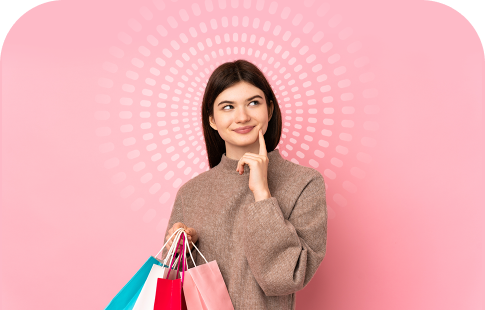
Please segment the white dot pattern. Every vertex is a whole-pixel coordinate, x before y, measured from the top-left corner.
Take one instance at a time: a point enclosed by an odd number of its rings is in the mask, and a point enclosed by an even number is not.
[[[205,1],[200,3],[154,0],[152,6],[142,7],[127,20],[126,27],[116,34],[119,44],[109,49],[110,58],[101,65],[106,75],[97,79],[100,91],[94,100],[100,105],[94,116],[99,123],[95,133],[101,140],[99,151],[107,156],[103,166],[113,171],[111,182],[119,186],[121,197],[130,200],[132,211],[139,211],[144,222],[157,222],[157,231],[164,231],[168,213],[178,188],[188,180],[207,170],[208,166],[200,118],[200,107],[203,94],[209,76],[219,64],[241,58],[249,60],[258,66],[268,79],[279,101],[283,119],[283,133],[279,146],[281,154],[290,161],[319,169],[329,183],[335,184],[328,200],[330,218],[335,218],[337,212],[330,205],[347,206],[346,196],[357,193],[358,189],[351,178],[365,178],[365,165],[373,161],[368,150],[378,144],[371,134],[380,127],[371,117],[379,112],[379,107],[372,102],[379,91],[371,86],[376,76],[365,66],[371,61],[367,56],[359,54],[363,47],[360,41],[352,40],[354,29],[345,26],[345,17],[332,10],[328,3],[319,4],[312,0],[304,0],[304,6],[311,9],[311,14],[302,11],[297,5],[285,6],[274,1]],[[270,21],[264,17],[268,14],[275,16]],[[369,120],[361,121],[364,114]]]

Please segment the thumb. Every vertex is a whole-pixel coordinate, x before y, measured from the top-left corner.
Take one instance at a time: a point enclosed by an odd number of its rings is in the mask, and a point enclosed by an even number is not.
[[[188,235],[193,236],[197,235],[196,234],[196,232],[194,228],[187,228],[185,231]]]

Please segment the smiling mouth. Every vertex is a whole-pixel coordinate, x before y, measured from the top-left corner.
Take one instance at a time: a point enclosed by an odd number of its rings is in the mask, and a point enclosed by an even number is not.
[[[250,126],[246,127],[235,130],[234,131],[238,133],[247,133],[251,131],[255,126]]]

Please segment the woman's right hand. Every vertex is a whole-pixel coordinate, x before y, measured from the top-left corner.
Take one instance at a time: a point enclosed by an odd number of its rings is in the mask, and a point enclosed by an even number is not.
[[[198,236],[194,228],[188,228],[184,223],[178,222],[173,225],[169,230],[165,239],[165,242],[169,239],[176,230],[180,228],[184,228],[186,234],[189,242],[190,249],[192,249],[192,243],[196,243],[198,239]],[[168,251],[171,247],[175,238],[175,237],[168,242],[166,246],[166,247]],[[180,252],[179,251],[179,247],[177,247],[176,253]],[[183,245],[182,241],[182,239],[180,243],[181,244]]]

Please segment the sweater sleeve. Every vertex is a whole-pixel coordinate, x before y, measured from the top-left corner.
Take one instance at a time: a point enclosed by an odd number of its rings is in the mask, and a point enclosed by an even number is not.
[[[167,235],[169,230],[174,224],[179,222],[183,223],[189,227],[191,226],[184,221],[184,208],[183,201],[182,186],[178,191],[176,195],[173,207],[171,213],[169,221],[167,225],[166,230],[164,235],[163,244],[165,244]],[[192,268],[194,266],[191,258],[189,253],[187,253],[187,262],[188,268]],[[162,258],[166,257],[168,251],[165,247],[162,252]],[[196,254],[194,250],[196,248],[192,248],[192,255],[196,261]],[[198,246],[198,240],[195,244]]]
[[[279,296],[293,293],[305,287],[314,275],[326,252],[327,224],[327,215],[325,185],[323,177],[319,172],[307,183],[296,202],[287,220],[284,216],[275,197],[264,199],[245,206],[246,224],[244,234],[244,248],[250,269],[257,282],[267,296]]]

